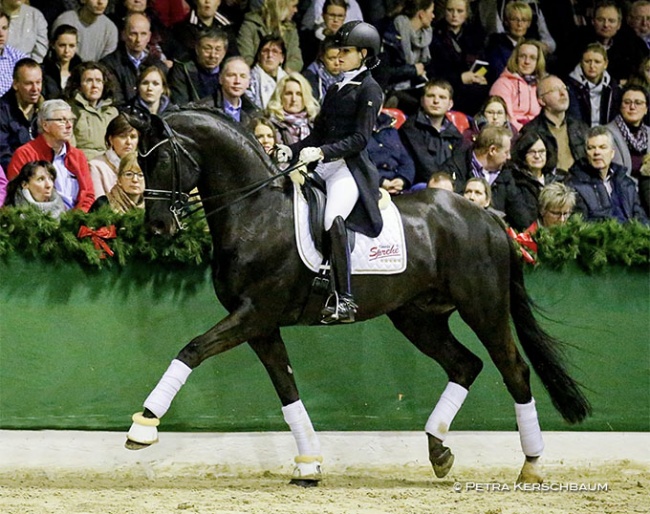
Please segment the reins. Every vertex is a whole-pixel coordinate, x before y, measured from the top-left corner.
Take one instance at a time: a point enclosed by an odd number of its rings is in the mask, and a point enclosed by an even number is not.
[[[203,209],[202,202],[242,194],[239,197],[205,213],[206,218],[211,216],[240,202],[253,195],[277,179],[281,178],[302,167],[305,163],[299,162],[276,174],[240,188],[215,194],[205,198],[198,198],[200,193],[185,193],[181,191],[180,164],[180,155],[182,154],[189,160],[194,169],[200,170],[199,165],[190,153],[179,141],[179,136],[169,125],[166,121],[162,120],[165,131],[167,137],[157,143],[150,149],[143,153],[138,152],[140,157],[145,158],[149,156],[156,150],[166,144],[171,144],[173,159],[172,188],[169,190],[145,189],[144,198],[150,200],[165,200],[171,202],[170,211],[178,228],[182,230],[184,226],[183,221]]]

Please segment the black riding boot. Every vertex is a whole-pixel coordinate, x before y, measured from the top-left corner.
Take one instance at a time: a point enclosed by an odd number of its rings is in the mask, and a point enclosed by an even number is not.
[[[325,324],[344,323],[351,323],[355,321],[355,315],[357,311],[357,306],[352,298],[350,283],[350,255],[344,219],[338,215],[335,219],[331,228],[328,232],[330,241],[330,265],[332,265],[335,290],[328,298],[322,313],[321,322]]]

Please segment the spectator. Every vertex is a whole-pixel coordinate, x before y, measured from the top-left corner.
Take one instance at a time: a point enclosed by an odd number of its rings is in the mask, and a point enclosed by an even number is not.
[[[137,80],[137,95],[128,103],[127,108],[132,109],[138,109],[149,114],[162,115],[168,108],[172,106],[170,99],[170,92],[164,71],[158,66],[152,65],[142,70]]]
[[[638,183],[638,188],[641,204],[647,216],[650,217],[650,154],[646,154],[639,172]]]
[[[75,117],[74,130],[75,144],[77,148],[83,151],[88,161],[104,151],[104,136],[108,123],[119,114],[113,103],[113,98],[115,87],[112,79],[106,68],[102,64],[93,62],[85,62],[75,68],[66,89],[65,95]]]
[[[43,62],[43,88],[44,96],[48,99],[62,98],[68,81],[73,69],[83,62],[77,54],[78,42],[78,32],[76,28],[70,25],[63,24],[57,27],[54,31],[49,51]]]
[[[607,50],[599,43],[591,43],[583,52],[581,61],[570,74],[566,84],[569,92],[569,106],[568,115],[581,120],[590,126],[607,124],[616,116],[620,105],[621,90],[617,82],[612,79],[607,71],[608,61]]]
[[[237,38],[237,45],[240,53],[248,65],[252,65],[260,41],[265,35],[276,34],[284,39],[286,47],[286,58],[284,67],[287,72],[300,72],[303,67],[303,61],[299,44],[299,38],[296,26],[291,20],[297,11],[298,0],[265,0],[260,10],[246,13]]]
[[[219,11],[223,0],[197,0],[193,3],[194,7],[183,21],[173,26],[173,39],[164,47],[167,54],[175,60],[187,61],[191,58],[191,54],[198,43],[201,33],[209,30],[213,31],[218,30],[224,33],[228,43],[225,47],[228,52],[227,56],[233,56],[238,54],[237,47],[237,37],[236,24]]]
[[[520,133],[520,137],[527,132],[537,133],[543,140],[547,150],[547,158],[549,162],[555,162],[559,170],[568,171],[574,162],[585,156],[584,141],[584,136],[589,128],[587,124],[580,120],[567,115],[569,104],[569,97],[567,88],[563,81],[556,76],[548,75],[538,83],[537,95],[543,110],[537,117],[526,125]]]
[[[415,176],[415,166],[413,160],[402,143],[398,132],[395,127],[396,119],[386,113],[381,112],[373,129],[372,136],[368,143],[367,149],[370,159],[377,169],[379,174],[379,186],[392,195],[400,194],[409,188],[413,183]]]
[[[455,109],[468,114],[474,113],[478,110],[488,94],[488,89],[486,75],[488,67],[476,65],[477,59],[484,60],[485,42],[485,34],[481,26],[470,19],[470,0],[446,0],[445,17],[434,25],[433,40],[431,45],[432,65],[435,76],[448,80],[454,88],[454,97]]]
[[[266,107],[270,99],[280,80],[288,74],[283,70],[282,65],[285,59],[286,51],[283,39],[276,35],[271,34],[263,37],[260,41],[260,45],[257,52],[254,65],[251,71],[251,77],[250,86],[246,94],[252,103],[263,109]]]
[[[506,68],[490,89],[490,95],[501,96],[506,102],[510,116],[509,122],[518,130],[540,113],[541,109],[536,93],[538,81],[545,76],[545,60],[543,51],[539,42],[532,40],[524,40],[515,48],[508,61]]]
[[[108,204],[114,212],[123,214],[135,209],[144,209],[144,200],[145,178],[141,168],[138,163],[138,157],[136,152],[130,152],[120,159],[116,183],[106,195],[98,197],[92,206],[91,211],[95,211]]]
[[[334,38],[327,37],[322,43],[318,55],[317,60],[310,64],[302,73],[312,87],[312,91],[317,100],[322,104],[327,90],[335,83],[339,81],[341,77],[340,64],[338,58],[339,50],[335,45]]]
[[[615,218],[622,223],[634,219],[648,224],[648,220],[641,206],[635,182],[627,175],[627,171],[624,167],[613,162],[614,152],[613,138],[610,131],[606,127],[597,126],[589,129],[585,138],[586,152],[586,159],[582,159],[574,164],[571,169],[568,184],[576,190],[577,196],[576,210],[581,213],[585,221],[600,221]]]
[[[451,121],[447,119],[446,114],[453,106],[453,88],[447,81],[439,80],[433,80],[426,83],[420,102],[420,108],[414,116],[410,116],[399,130],[400,135],[406,149],[414,160],[416,173],[414,183],[427,183],[432,173],[441,169],[441,165],[452,155],[452,149],[462,141],[462,136]]]
[[[113,73],[119,87],[116,91],[115,104],[120,105],[128,102],[137,94],[137,78],[141,71],[151,66],[157,66],[166,73],[168,69],[165,63],[158,57],[149,51],[149,43],[151,39],[150,20],[143,14],[136,13],[127,15],[121,35],[122,41],[116,50],[100,61]]]
[[[642,87],[633,85],[624,87],[619,113],[607,127],[612,134],[615,152],[613,162],[626,168],[628,175],[632,176],[635,180],[639,179],[641,169],[646,154],[650,153],[650,127],[643,122],[648,113],[648,95]]]
[[[248,125],[249,128],[262,147],[266,154],[272,155],[276,147],[276,129],[272,122],[267,117],[260,116],[251,119]]]
[[[513,141],[515,141],[518,135],[518,131],[514,127],[509,121],[509,115],[507,105],[501,96],[491,95],[485,101],[477,113],[472,120],[470,126],[463,134],[463,139],[466,144],[473,144],[478,134],[483,127],[487,125],[500,126],[508,128],[512,132]]]
[[[627,20],[629,26],[641,40],[645,43],[646,47],[650,50],[650,0],[636,0],[630,5],[628,13]]]
[[[259,114],[258,107],[251,102],[245,95],[250,83],[250,68],[241,56],[229,57],[224,63],[222,72],[220,74],[220,89],[212,96],[201,101],[202,104],[213,106],[217,108],[235,121],[245,124],[249,123],[251,117]]]
[[[324,24],[324,20],[322,16],[326,0],[313,0],[303,15],[301,22],[301,30],[315,30]],[[346,16],[342,23],[347,23],[351,21],[364,21],[362,9],[358,0],[346,0],[347,4]]]
[[[7,192],[7,184],[8,182],[3,168],[0,165],[0,208],[4,203],[6,198]]]
[[[644,90],[650,95],[650,55],[642,60],[638,68],[631,76],[628,82],[626,82],[626,85],[638,85],[644,88]]]
[[[320,110],[320,105],[313,95],[309,84],[303,76],[298,73],[291,73],[280,81],[269,102],[266,110],[278,133],[277,143],[290,145],[306,138],[311,132],[314,120]]]
[[[431,60],[430,46],[433,36],[432,24],[434,17],[434,0],[405,0],[401,13],[394,18],[383,35],[383,48],[380,65],[377,70],[380,85],[387,93],[389,103],[397,107],[409,116],[417,112],[418,106],[419,89],[427,82],[427,67]],[[389,98],[394,96],[395,100]]]
[[[539,213],[538,218],[524,231],[533,235],[540,226],[547,228],[563,224],[568,220],[572,213],[576,203],[576,195],[575,191],[566,185],[560,182],[553,182],[543,187],[539,194],[538,205],[537,209]]]
[[[45,160],[52,163],[57,171],[55,187],[64,202],[66,209],[77,208],[87,213],[94,200],[94,194],[86,157],[82,151],[69,144],[73,134],[73,127],[75,119],[70,106],[63,100],[55,99],[44,101],[38,113],[38,122],[41,133],[37,138],[18,148],[14,154],[9,165],[7,176],[10,180],[17,176],[24,165],[28,162],[36,160]]]
[[[116,183],[118,170],[121,158],[128,154],[137,150],[139,135],[138,131],[130,125],[128,121],[124,115],[119,115],[109,123],[106,130],[105,141],[107,149],[104,153],[96,157],[89,162],[89,168],[95,194],[96,197],[106,195]]]
[[[48,46],[48,26],[44,16],[39,10],[29,5],[24,5],[24,0],[1,0],[0,7],[11,19],[7,44],[30,57],[40,64],[42,62],[46,54]]]
[[[432,174],[432,175],[427,184],[427,188],[442,189],[446,190],[454,193],[455,190],[453,178],[446,172],[436,172]]]
[[[54,187],[54,183],[56,179],[56,170],[50,162],[43,160],[27,162],[22,168],[19,174],[7,185],[7,196],[6,205],[18,207],[29,206],[39,210],[57,220],[66,209],[64,202]]]
[[[12,156],[17,148],[38,136],[37,121],[37,114],[39,105],[44,100],[41,94],[42,88],[42,72],[37,62],[30,58],[24,58],[17,63],[14,69],[14,78],[12,87],[0,100],[0,166],[7,169]]]
[[[228,36],[222,29],[212,28],[203,32],[198,36],[193,57],[184,61],[176,61],[169,73],[168,79],[171,91],[171,100],[178,105],[184,105],[190,102],[196,102],[203,98],[214,95],[219,89],[219,76],[221,63],[226,55],[229,47]]]
[[[17,62],[27,56],[22,52],[7,44],[8,34],[10,22],[10,16],[0,9],[0,95],[4,95],[12,86],[13,71]]]
[[[466,199],[482,208],[487,210],[502,219],[506,216],[504,213],[492,207],[492,189],[488,181],[482,177],[470,177],[466,183],[464,188],[463,195]]]
[[[506,68],[509,59],[513,51],[520,42],[524,40],[532,22],[533,13],[530,6],[525,1],[513,1],[506,4],[504,25],[505,31],[491,33],[488,37],[486,45],[486,59],[489,64],[487,74],[488,83],[491,84],[497,79]]]
[[[326,0],[322,5],[322,22],[310,30],[303,31],[301,35],[300,46],[304,62],[311,62],[318,57],[321,45],[326,37],[333,37],[344,22],[346,17],[348,6],[347,0]]]
[[[112,52],[117,48],[118,40],[118,30],[114,23],[104,14],[108,4],[107,0],[81,0],[81,8],[77,10],[69,10],[62,13],[53,23],[52,30],[63,24],[71,25],[77,28],[79,36],[78,47],[78,53],[82,61],[98,61]]]
[[[456,192],[464,194],[466,184],[470,178],[475,177],[486,179],[491,188],[491,200],[490,204],[494,209],[504,212],[509,223],[517,219],[520,198],[511,171],[504,166],[510,156],[511,141],[512,137],[509,130],[504,127],[499,127],[487,125],[479,134],[473,148],[462,149],[454,152],[453,156],[439,168],[454,177]]]
[[[518,230],[523,230],[530,226],[539,216],[538,207],[538,199],[541,189],[546,185],[565,178],[564,174],[557,174],[554,163],[547,159],[547,150],[543,140],[535,132],[528,132],[517,140],[512,150],[512,159],[505,165],[511,172],[518,191],[519,201],[511,213],[511,224]]]

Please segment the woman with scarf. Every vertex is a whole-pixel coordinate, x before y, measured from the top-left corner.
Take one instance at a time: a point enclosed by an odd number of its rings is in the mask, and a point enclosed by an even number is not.
[[[255,59],[255,63],[251,70],[250,84],[245,94],[258,108],[265,109],[280,80],[288,75],[282,67],[286,56],[286,48],[283,39],[275,34],[262,37]]]
[[[54,187],[54,182],[56,178],[56,170],[51,162],[40,160],[29,162],[24,165],[17,176],[7,185],[7,200],[6,205],[17,206],[15,207],[29,206],[49,215],[58,220],[66,208],[64,203]]]
[[[607,71],[608,61],[607,50],[599,43],[591,43],[585,48],[580,62],[571,73],[566,82],[569,94],[570,103],[567,115],[580,119],[590,126],[604,125],[612,121],[619,111],[621,96],[621,88],[611,77]]]
[[[302,140],[310,134],[314,120],[320,109],[320,105],[313,95],[311,87],[307,81],[301,74],[293,72],[279,82],[267,106],[267,114],[276,127],[278,138],[277,142],[286,145],[290,145]]]
[[[433,26],[433,38],[431,46],[432,65],[437,77],[447,80],[454,87],[454,109],[469,114],[476,112],[488,94],[489,89],[486,77],[487,67],[474,65],[478,59],[483,59],[485,34],[480,24],[473,22],[470,18],[470,0],[447,0],[445,7],[445,17]]]
[[[91,208],[91,212],[97,210],[108,204],[114,212],[123,214],[134,209],[144,209],[144,197],[143,195],[145,187],[144,175],[138,163],[137,153],[132,152],[125,155],[120,161],[116,183],[110,191],[104,196],[98,197]]]
[[[518,131],[542,111],[537,96],[537,82],[546,75],[545,58],[541,43],[535,40],[523,40],[515,49],[508,60],[507,66],[490,90],[489,94],[500,96],[504,99],[508,108],[510,122]]]
[[[322,104],[328,88],[340,79],[340,70],[338,60],[338,49],[334,43],[334,36],[325,39],[320,46],[317,59],[308,66],[302,73],[310,84],[315,97]]]
[[[378,80],[389,97],[394,97],[398,107],[408,115],[413,114],[418,110],[419,90],[427,81],[427,69],[431,60],[430,46],[433,38],[434,0],[404,0],[400,12],[390,23],[383,36],[383,52],[381,58],[382,63],[377,71]],[[392,107],[395,101],[389,101]]]
[[[367,147],[382,104],[383,94],[381,88],[369,72],[376,64],[381,41],[379,34],[372,25],[357,20],[343,25],[336,35],[342,80],[330,88],[323,103],[322,109],[315,121],[313,130],[307,138],[292,146],[293,155],[299,154],[299,161],[306,164],[317,163],[314,171],[325,181],[327,192],[324,222],[328,235],[333,276],[334,290],[326,301],[321,320],[324,324],[354,322],[358,308],[352,296],[350,281],[350,253],[347,237],[347,228],[360,232],[370,237],[376,237],[380,232],[383,224],[378,205],[379,192],[378,188],[379,178],[377,170],[368,156]]]
[[[629,85],[624,88],[620,108],[620,113],[606,126],[612,134],[614,143],[614,155],[613,162],[622,165],[627,169],[627,173],[636,181],[641,202],[646,214],[650,213],[650,160],[650,127],[643,122],[648,113],[648,95],[643,87],[636,85]]]

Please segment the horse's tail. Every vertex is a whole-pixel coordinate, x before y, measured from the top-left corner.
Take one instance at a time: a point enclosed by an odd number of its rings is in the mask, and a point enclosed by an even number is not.
[[[583,421],[591,412],[591,405],[578,384],[568,373],[565,362],[565,357],[563,349],[564,343],[545,332],[535,318],[533,312],[534,305],[525,288],[523,269],[520,255],[514,244],[510,242],[511,279],[510,284],[510,310],[519,340],[533,368],[548,392],[553,404],[565,420],[571,423],[577,423]]]

